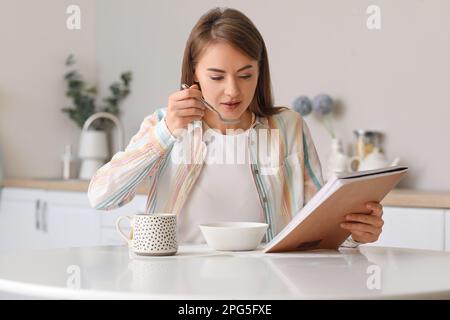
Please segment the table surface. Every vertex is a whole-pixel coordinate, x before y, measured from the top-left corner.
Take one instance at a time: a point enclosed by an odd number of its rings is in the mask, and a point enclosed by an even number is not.
[[[177,255],[162,257],[140,257],[130,253],[127,246],[110,246],[58,249],[0,255],[0,292],[43,298],[68,299],[329,299],[450,298],[450,252],[362,246],[358,249],[322,250],[306,252],[264,254],[259,247],[256,251],[240,252],[218,252],[202,246],[180,246]]]

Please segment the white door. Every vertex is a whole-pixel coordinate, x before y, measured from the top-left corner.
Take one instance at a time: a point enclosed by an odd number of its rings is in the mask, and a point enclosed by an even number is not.
[[[0,251],[4,252],[44,249],[48,247],[49,237],[44,231],[44,223],[42,214],[43,198],[44,190],[28,189],[4,188],[2,191],[2,198],[0,204]]]
[[[46,227],[45,232],[49,235],[51,248],[65,248],[70,247],[93,246],[100,245],[100,218],[98,214],[95,210],[78,207],[67,207],[50,203],[46,203],[44,206],[44,218],[46,222]]]
[[[45,202],[43,206],[43,217],[46,227],[44,231],[49,235],[50,243],[50,248],[60,248],[89,246],[96,246],[100,245],[101,225],[100,216],[97,210],[92,209],[88,202],[86,193],[76,192],[48,191],[45,198]]]

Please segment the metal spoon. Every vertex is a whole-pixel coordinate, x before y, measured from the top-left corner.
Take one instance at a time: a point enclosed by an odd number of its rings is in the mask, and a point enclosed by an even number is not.
[[[217,114],[222,122],[232,124],[236,124],[240,122],[240,120],[238,119],[227,119],[223,118],[221,114],[213,107],[203,98],[203,97],[199,99],[208,109],[216,113],[218,113]],[[182,89],[189,89],[189,87],[187,84],[183,84],[181,85]]]

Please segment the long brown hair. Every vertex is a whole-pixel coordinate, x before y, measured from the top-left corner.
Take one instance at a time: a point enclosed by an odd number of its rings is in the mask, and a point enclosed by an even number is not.
[[[199,56],[204,48],[211,44],[221,41],[229,44],[249,57],[258,61],[259,69],[259,75],[254,97],[249,107],[250,111],[260,116],[269,116],[277,113],[285,109],[284,107],[273,107],[269,66],[266,47],[263,38],[255,26],[249,18],[239,11],[231,8],[220,8],[218,7],[210,10],[202,16],[192,30],[185,47],[182,66],[181,83],[185,83],[191,85],[194,81],[194,74]]]

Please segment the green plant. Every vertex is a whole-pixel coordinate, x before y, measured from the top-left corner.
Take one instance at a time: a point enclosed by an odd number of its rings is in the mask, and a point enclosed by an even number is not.
[[[76,63],[75,56],[72,54],[67,57],[65,64],[68,68],[73,67],[65,74],[64,78],[67,83],[67,87],[66,96],[72,99],[73,106],[64,108],[63,107],[62,112],[67,113],[72,120],[76,123],[79,128],[82,128],[86,120],[95,113],[100,112],[108,112],[117,116],[120,116],[120,105],[125,98],[130,94],[130,83],[132,79],[132,74],[130,71],[122,73],[120,77],[121,82],[115,82],[109,86],[110,94],[108,97],[102,99],[103,104],[98,109],[96,106],[97,90],[96,86],[88,86],[85,82],[82,76],[74,67]],[[110,128],[111,122],[105,119],[97,119],[91,126],[97,130],[106,130]]]

